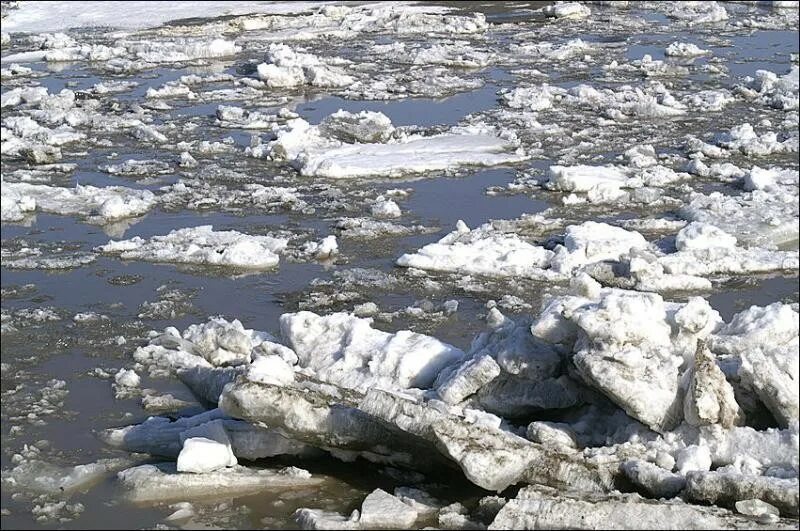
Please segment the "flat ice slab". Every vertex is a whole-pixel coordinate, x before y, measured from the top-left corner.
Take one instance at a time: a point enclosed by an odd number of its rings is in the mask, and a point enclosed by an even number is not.
[[[372,175],[395,175],[403,173],[418,173],[441,170],[462,166],[491,166],[520,161],[525,157],[507,152],[513,146],[508,142],[495,136],[484,134],[445,134],[428,137],[409,137],[402,142],[394,144],[375,144],[344,146],[310,156],[300,167],[301,174],[336,178],[349,177],[360,177]]]
[[[178,473],[173,463],[155,465],[144,465],[130,468],[118,473],[118,478],[131,501],[139,503],[154,503],[212,497],[240,496],[270,489],[283,490],[291,488],[318,485],[325,480],[321,477],[312,477],[308,472],[292,467],[276,471],[265,469],[254,469],[241,466],[237,466],[212,472],[196,474]]]
[[[410,134],[395,129],[385,114],[370,112],[352,113],[340,111],[328,117],[319,126],[313,126],[301,118],[290,120],[286,125],[274,128],[277,139],[267,144],[265,154],[276,160],[286,160],[303,175],[333,178],[350,178],[372,176],[396,176],[404,174],[446,170],[464,166],[492,166],[517,162],[527,159],[513,138],[502,138],[492,129],[479,127],[455,128],[446,133],[432,135]]]

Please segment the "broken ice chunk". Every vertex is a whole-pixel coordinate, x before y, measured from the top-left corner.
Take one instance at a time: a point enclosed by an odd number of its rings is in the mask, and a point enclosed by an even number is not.
[[[124,387],[138,387],[141,381],[139,375],[133,370],[124,369],[120,369],[116,374],[114,378],[117,385]]]
[[[507,234],[486,226],[471,231],[460,221],[457,229],[436,242],[425,246],[415,253],[402,255],[396,262],[401,266],[430,270],[455,272],[463,274],[480,274],[490,276],[520,276],[530,278],[547,277],[548,273],[544,271],[554,252],[526,242],[514,234]]]
[[[316,509],[300,508],[295,511],[293,516],[300,529],[309,530],[356,530],[361,529],[359,521],[359,510],[354,510],[349,517],[344,516],[336,512]]]
[[[685,475],[693,471],[708,471],[711,467],[712,463],[710,451],[707,446],[691,445],[679,451],[676,457],[676,466],[680,475]]]
[[[675,57],[694,57],[711,53],[709,50],[702,49],[693,43],[673,42],[665,49],[665,55]]]
[[[765,307],[753,306],[737,315],[711,338],[711,346],[717,352],[739,356],[741,361],[739,376],[743,384],[752,389],[784,428],[797,423],[800,400],[798,396],[798,382],[800,378],[800,355],[798,351],[798,331],[800,327],[800,318],[797,311],[790,304],[774,303]]]
[[[786,479],[764,476],[755,476],[732,473],[718,472],[698,471],[687,474],[686,495],[688,499],[698,501],[711,503],[728,507],[734,507],[737,502],[742,500],[759,499],[779,509],[782,515],[796,518],[798,514],[798,502],[800,494],[797,477]]]
[[[392,334],[371,328],[371,319],[360,318],[344,313],[338,313],[322,316],[306,311],[282,315],[280,320],[282,336],[298,356],[300,366],[313,370],[321,379],[347,387],[363,390],[380,383],[391,388],[430,387],[443,367],[464,357],[462,351],[432,337],[405,330]]]
[[[622,468],[628,478],[636,485],[643,490],[649,495],[655,498],[672,498],[678,495],[683,489],[686,482],[685,478],[678,474],[673,473],[660,467],[655,464],[644,461],[633,460],[624,463]]]
[[[546,16],[560,19],[565,18],[573,19],[584,18],[591,14],[590,8],[578,2],[557,2],[553,5],[549,5],[541,9]]]
[[[257,66],[257,72],[259,79],[265,82],[268,87],[294,87],[300,85],[309,85],[323,87],[343,87],[351,84],[356,80],[351,76],[347,75],[338,67],[327,64],[323,59],[312,54],[299,52],[284,44],[270,44],[266,58],[268,62],[262,63]]]
[[[711,224],[699,222],[692,222],[678,232],[675,242],[676,247],[679,251],[717,247],[731,248],[736,245],[736,238]]]
[[[462,401],[499,375],[502,370],[491,356],[485,355],[475,358],[455,369],[437,385],[437,392],[446,403],[456,404]]]
[[[215,420],[189,429],[181,434],[183,445],[177,459],[176,468],[178,472],[184,472],[201,473],[212,472],[221,468],[234,466],[238,463],[231,447],[231,442],[220,420]]]
[[[747,500],[742,500],[735,503],[736,511],[742,514],[758,517],[764,515],[772,515],[779,516],[779,512],[777,508],[759,499],[751,499]]]
[[[376,489],[365,498],[362,504],[360,523],[362,527],[369,529],[385,529],[408,528],[413,525],[417,517],[417,511],[412,507],[404,503],[398,498],[380,489]]]
[[[733,389],[718,366],[715,358],[703,341],[698,341],[698,346],[695,355],[694,365],[690,373],[688,386],[684,400],[684,419],[690,424],[696,426],[719,423],[724,427],[729,428],[743,422],[743,413],[735,399]]]

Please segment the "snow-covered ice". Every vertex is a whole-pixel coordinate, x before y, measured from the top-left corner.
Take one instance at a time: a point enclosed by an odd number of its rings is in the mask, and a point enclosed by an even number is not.
[[[268,269],[278,265],[280,252],[286,247],[287,239],[265,236],[252,236],[233,231],[214,231],[212,226],[206,226],[175,230],[164,236],[155,236],[147,240],[137,237],[128,240],[112,241],[97,248],[99,252],[117,255],[124,260],[133,260],[213,266],[223,266],[247,269]]]
[[[85,185],[78,185],[74,188],[67,188],[33,184],[2,182],[2,216],[4,221],[14,221],[22,219],[25,213],[39,211],[63,215],[80,216],[92,223],[102,224],[125,218],[144,215],[156,204],[156,197],[152,192],[121,187],[108,187],[102,188]]]
[[[457,348],[431,337],[405,330],[392,334],[371,328],[371,320],[342,313],[320,316],[310,312],[300,312],[295,314],[284,314],[280,320],[282,336],[298,356],[300,366],[314,371],[321,379],[346,387],[363,389],[377,385],[403,388],[412,387],[429,387],[442,367],[463,357],[463,352]]]
[[[48,1],[22,4],[19,9],[10,11],[8,17],[4,21],[4,32],[46,32],[73,28],[102,26],[131,29],[152,27],[160,25],[172,20],[183,19],[191,17],[204,18],[227,15],[238,15],[250,13],[289,13],[306,10],[314,4],[307,2],[276,2],[269,4],[241,1],[218,4],[203,4],[199,6],[191,2],[171,2],[154,8],[150,2],[126,1],[122,5],[118,2],[65,2]],[[126,17],[120,17],[120,10],[124,10]]]
[[[263,153],[275,160],[286,160],[303,175],[334,178],[351,178],[371,176],[397,176],[408,173],[419,173],[468,166],[491,166],[518,162],[527,158],[519,151],[517,141],[502,139],[496,132],[479,127],[473,128],[455,129],[450,132],[428,136],[395,131],[391,121],[383,114],[366,111],[355,114],[340,110],[326,119],[317,127],[300,118],[288,121],[286,125],[277,127],[275,131],[277,138],[265,146]],[[261,153],[260,148],[249,148],[254,156]]]

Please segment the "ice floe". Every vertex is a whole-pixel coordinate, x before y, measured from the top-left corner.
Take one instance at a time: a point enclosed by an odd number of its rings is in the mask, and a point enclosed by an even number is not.
[[[733,196],[713,192],[709,194],[692,193],[686,205],[679,210],[687,220],[706,223],[719,227],[725,227],[725,231],[735,237],[742,245],[770,248],[780,247],[798,240],[798,227],[796,222],[798,214],[798,200],[796,194],[772,193],[765,190],[756,190]]]
[[[789,110],[798,109],[798,94],[800,70],[794,64],[788,73],[780,76],[767,70],[758,70],[754,77],[747,77],[742,85],[737,86],[738,93],[749,100],[756,100],[776,109]]]
[[[302,529],[392,529],[397,527],[408,528],[413,526],[419,514],[416,507],[381,489],[376,489],[363,500],[360,511],[356,510],[348,517],[340,514],[322,510],[303,508],[297,510],[294,514],[294,518]]]
[[[141,260],[155,262],[231,267],[249,269],[268,269],[278,265],[280,252],[286,248],[287,239],[265,236],[252,236],[234,231],[214,231],[212,226],[207,225],[198,227],[175,230],[166,235],[153,237],[146,240],[140,237],[135,237],[129,240],[112,241],[96,249],[100,252],[117,255],[124,260]]]
[[[275,132],[277,139],[262,147],[248,148],[252,155],[266,155],[275,160],[286,160],[303,175],[336,178],[351,178],[371,176],[393,176],[454,168],[461,166],[491,166],[516,162],[526,159],[515,140],[501,138],[494,130],[483,128],[464,128],[451,130],[451,132],[426,136],[396,131],[387,117],[380,113],[364,111],[354,114],[344,111],[340,111],[325,119],[319,126],[313,126],[301,118],[291,120],[284,126],[279,126]]]
[[[583,18],[588,16],[591,14],[591,10],[586,6],[578,2],[557,2],[553,5],[544,7],[542,11],[546,16],[560,19],[563,18]]]
[[[183,440],[182,448],[177,458],[176,467],[177,472],[206,473],[228,467],[232,467],[238,464],[237,460],[233,453],[230,440],[221,421],[217,420],[209,422],[187,430],[180,435]]]
[[[283,44],[271,44],[267,55],[267,62],[258,65],[257,72],[259,79],[265,82],[268,87],[292,87],[300,85],[309,85],[321,87],[340,87],[349,85],[354,82],[354,78],[346,74],[339,68],[327,65],[314,55],[295,51],[291,48]]]
[[[464,274],[473,273],[494,276],[512,276],[535,277],[548,276],[544,270],[554,255],[552,251],[525,242],[517,236],[482,228],[472,231],[461,221],[455,230],[437,242],[424,247],[416,253],[402,255],[397,261],[398,265],[432,270],[456,272]]]
[[[725,6],[715,1],[701,1],[699,2],[676,2],[670,5],[665,11],[668,16],[676,19],[689,26],[718,23],[727,20],[729,16]]]
[[[668,56],[677,57],[694,57],[702,55],[709,54],[709,50],[702,49],[693,43],[676,42],[671,43],[666,49],[664,53]]]
[[[25,213],[38,211],[62,215],[79,216],[91,223],[103,224],[122,219],[146,214],[156,203],[156,196],[148,190],[139,190],[122,187],[107,187],[103,188],[85,185],[77,185],[73,188],[68,188],[22,183],[14,183],[2,182],[2,216],[4,221],[13,221],[22,219]]]

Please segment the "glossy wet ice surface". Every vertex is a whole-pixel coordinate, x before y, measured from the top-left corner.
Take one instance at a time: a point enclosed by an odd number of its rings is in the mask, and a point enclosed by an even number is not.
[[[488,302],[513,294],[536,310],[544,293],[562,290],[563,286],[523,280],[464,279],[430,272],[431,283],[416,282],[394,260],[442,238],[462,219],[471,229],[491,220],[510,220],[558,206],[560,215],[573,221],[600,219],[609,222],[652,214],[646,206],[603,208],[560,207],[560,195],[542,190],[505,190],[523,171],[541,172],[565,155],[576,160],[609,160],[628,143],[655,143],[659,152],[679,152],[683,135],[725,131],[740,123],[771,119],[776,127],[783,113],[737,103],[720,115],[694,114],[666,127],[638,125],[627,140],[615,132],[581,152],[571,153],[572,145],[527,137],[523,126],[519,134],[534,157],[519,164],[400,177],[331,180],[300,176],[288,165],[242,156],[255,131],[215,126],[214,112],[221,103],[272,112],[287,106],[313,125],[338,110],[383,112],[396,125],[446,129],[482,112],[490,124],[501,105],[498,93],[535,81],[523,68],[533,67],[549,75],[545,82],[565,88],[592,82],[614,87],[630,79],[595,81],[602,73],[597,64],[572,69],[565,61],[513,63],[505,47],[523,31],[532,32],[522,40],[535,43],[541,27],[548,41],[563,42],[578,37],[588,42],[616,43],[608,54],[622,64],[649,54],[663,61],[665,46],[674,41],[693,42],[713,52],[694,61],[699,68],[712,58],[729,68],[726,75],[712,76],[698,68],[689,75],[664,80],[674,88],[731,86],[762,68],[783,75],[797,60],[797,29],[759,29],[667,28],[670,19],[648,7],[621,9],[619,23],[604,26],[578,26],[572,33],[567,22],[548,22],[533,12],[541,3],[469,3],[456,10],[485,12],[491,25],[483,37],[464,36],[471,48],[503,51],[486,69],[448,69],[483,85],[442,98],[413,97],[388,101],[349,99],[322,88],[275,89],[261,101],[165,99],[171,109],[153,111],[155,124],[197,124],[163,145],[141,143],[126,135],[105,135],[114,145],[78,142],[65,147],[62,163],[76,163],[75,171],[45,177],[49,185],[119,186],[156,191],[212,165],[246,174],[248,183],[300,187],[313,212],[238,206],[189,209],[182,205],[159,205],[127,227],[91,225],[78,217],[38,212],[19,223],[3,223],[2,310],[2,470],[13,468],[15,456],[35,446],[48,463],[71,466],[125,454],[108,449],[94,436],[101,429],[140,422],[148,417],[138,398],[116,399],[109,379],[95,375],[98,367],[112,374],[131,365],[132,351],[147,342],[147,332],[173,326],[180,330],[217,315],[240,320],[245,327],[278,334],[278,316],[302,308],[325,314],[373,301],[388,317],[375,320],[375,327],[389,331],[412,329],[467,350],[474,335],[483,330]],[[339,234],[339,254],[331,261],[282,259],[277,269],[258,272],[134,261],[99,255],[93,263],[63,270],[15,269],[4,263],[21,247],[39,247],[46,253],[88,253],[112,239],[160,236],[172,230],[204,225],[256,235],[286,231],[299,242],[317,241],[330,234]],[[255,465],[293,464],[326,477],[323,486],[196,503],[191,525],[229,527],[295,527],[291,514],[299,507],[313,507],[349,514],[371,490],[407,484],[395,471],[361,462],[344,463],[330,459],[295,462],[287,457]],[[39,518],[35,506],[60,499],[4,486],[2,495],[3,527],[121,528],[186,525],[186,521],[164,522],[175,509],[163,504],[136,506],[124,500],[112,473],[96,485],[64,498],[68,504],[82,503],[84,510],[61,508],[55,517]],[[44,76],[3,82],[3,91],[36,83],[52,92],[86,89],[103,80],[130,80],[139,86],[107,97],[125,103],[148,103],[144,92],[189,73],[226,73],[241,77],[263,59],[263,50],[245,50],[232,59],[196,65],[174,64],[115,76],[88,62],[26,64]],[[706,297],[726,321],[749,305],[799,301],[796,273],[720,280]],[[404,214],[391,222],[420,229],[406,234],[352,239],[337,232],[336,223],[342,217],[369,217],[372,201],[387,190],[400,188],[410,193],[396,200]],[[386,66],[379,57],[363,58],[367,46],[401,41],[427,44],[449,37],[382,33],[323,44],[312,40],[298,43],[316,53],[375,63],[377,72]],[[190,171],[175,164],[180,152],[168,146],[184,134],[198,140],[219,141],[231,137],[235,151],[196,157],[201,166]],[[428,491],[446,501],[472,504],[483,494],[455,469],[450,477],[426,478]],[[140,177],[109,175],[98,168],[130,159],[157,159],[170,163],[168,173]],[[358,268],[386,273],[401,280],[381,287],[364,281],[345,282],[341,274]],[[144,372],[141,387],[190,398],[190,392],[177,380],[148,378]],[[758,159],[758,165],[797,169],[797,152]],[[26,162],[3,158],[2,171],[7,182]],[[51,308],[51,318],[38,322],[21,310]],[[696,190],[731,190],[731,184],[692,182]],[[29,49],[14,35],[2,55]],[[164,312],[148,311],[148,302],[172,300]],[[335,187],[337,200],[325,204],[319,191]],[[460,303],[452,316],[440,311],[449,299]],[[581,116],[558,117],[558,121],[580,128]],[[242,183],[224,176],[213,182],[235,188]],[[637,18],[642,25],[629,32],[623,17]],[[73,317],[89,311],[101,316],[82,323]],[[506,314],[530,313],[529,307],[508,307]],[[63,386],[67,393],[50,394],[49,389]],[[756,15],[770,14],[768,9],[752,8]],[[210,83],[204,91],[229,85]],[[684,301],[683,292],[670,298]]]

